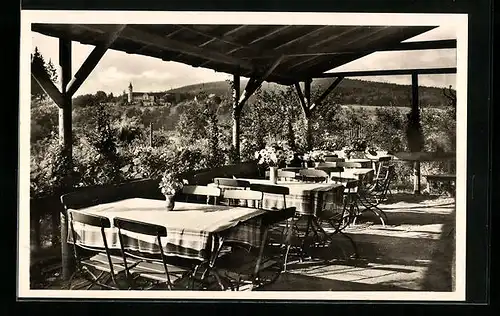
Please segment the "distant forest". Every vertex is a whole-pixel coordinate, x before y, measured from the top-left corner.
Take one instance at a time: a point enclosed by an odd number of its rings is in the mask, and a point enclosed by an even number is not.
[[[386,106],[409,107],[411,103],[411,86],[360,80],[345,78],[335,89],[332,93],[332,99],[337,103],[343,105],[349,105],[354,104],[368,106]],[[178,93],[182,95],[195,95],[202,91],[212,94],[229,97],[231,94],[229,83],[224,81],[190,85],[167,91],[170,93]],[[445,96],[442,88],[430,87],[421,87],[419,89],[419,100],[421,106],[426,107],[440,108],[448,104],[448,100]],[[334,79],[326,78],[314,80],[312,84],[312,90],[324,91]],[[275,84],[263,84],[261,89],[278,90],[286,87]],[[242,81],[240,87],[243,91],[247,81]]]

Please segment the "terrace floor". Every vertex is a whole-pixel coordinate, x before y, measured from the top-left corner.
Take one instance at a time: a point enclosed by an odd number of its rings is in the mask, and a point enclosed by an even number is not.
[[[287,272],[282,274],[274,283],[258,289],[264,291],[452,291],[453,284],[452,267],[455,249],[454,238],[455,216],[455,198],[424,195],[419,196],[397,193],[392,196],[391,201],[381,207],[387,214],[390,223],[383,227],[367,214],[365,220],[345,230],[357,243],[359,258],[346,261],[337,259],[345,239],[341,240],[335,245],[318,250],[312,257],[302,262],[291,262],[288,266]],[[56,270],[39,284],[36,288],[61,289],[60,272]]]

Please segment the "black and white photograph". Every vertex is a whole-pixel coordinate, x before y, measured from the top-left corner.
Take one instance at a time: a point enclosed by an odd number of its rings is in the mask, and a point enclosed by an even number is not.
[[[465,299],[467,96],[467,14],[215,12],[47,11],[21,10],[20,134],[18,296],[29,298],[97,298],[327,300],[378,300],[459,301]]]

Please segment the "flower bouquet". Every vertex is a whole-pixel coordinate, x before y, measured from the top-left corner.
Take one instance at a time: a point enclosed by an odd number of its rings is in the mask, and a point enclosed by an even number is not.
[[[302,158],[304,162],[306,167],[311,165],[311,163],[313,164],[323,162],[325,161],[325,157],[328,153],[325,151],[316,149],[305,153],[304,154]]]
[[[174,199],[175,194],[180,191],[183,187],[183,183],[176,174],[170,171],[171,170],[166,170],[163,174],[161,181],[159,183],[159,187],[164,195],[166,199],[166,208],[168,212],[173,209],[175,204]]]
[[[258,164],[264,166],[269,167],[270,173],[270,178],[271,182],[276,183],[277,181],[277,171],[278,167],[286,165],[291,163],[294,158],[294,153],[286,143],[279,143],[268,145],[264,148],[260,150],[255,152],[255,158],[258,159]]]

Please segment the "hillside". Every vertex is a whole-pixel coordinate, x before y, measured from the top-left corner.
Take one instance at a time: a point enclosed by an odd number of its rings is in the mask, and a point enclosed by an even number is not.
[[[344,104],[358,104],[366,106],[384,106],[391,105],[401,107],[406,107],[410,105],[411,101],[411,86],[377,82],[366,81],[354,79],[344,79],[332,93],[337,103]],[[208,94],[212,93],[221,96],[230,96],[231,94],[229,83],[225,81],[189,85],[167,91],[173,93],[191,94],[195,95],[204,90]],[[419,87],[419,98],[422,106],[435,107],[440,107],[446,104],[447,100],[441,88],[427,87]],[[321,93],[334,79],[328,78],[313,80],[312,90],[318,89]],[[265,90],[274,90],[285,89],[285,86],[270,83],[266,83],[261,86]],[[242,80],[240,84],[241,92],[246,85],[247,80]]]

